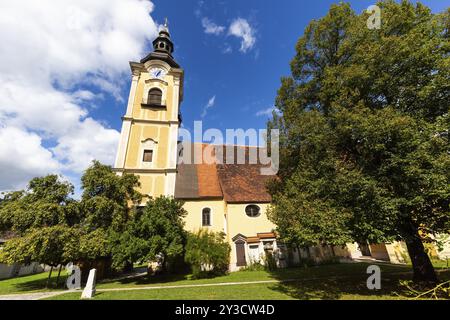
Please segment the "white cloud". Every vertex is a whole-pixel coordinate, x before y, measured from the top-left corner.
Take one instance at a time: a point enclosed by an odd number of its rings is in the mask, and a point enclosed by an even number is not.
[[[228,54],[233,52],[232,47],[227,43],[226,42],[222,51],[223,54]]]
[[[102,99],[104,98],[103,94],[96,94],[91,91],[87,90],[78,90],[73,93],[73,98],[77,101],[91,101],[95,99]]]
[[[90,163],[95,159],[103,163],[113,164],[113,163],[119,137],[119,133],[115,130],[106,128],[96,121],[90,118],[86,119],[78,123],[77,127],[72,129],[72,136],[64,135],[58,139],[58,145],[52,149],[57,159],[68,169],[75,172],[81,172],[86,168],[86,164]]]
[[[241,44],[240,51],[244,53],[253,48],[256,42],[255,32],[246,19],[240,18],[236,18],[231,24],[229,28],[228,34],[237,37],[241,39]]]
[[[208,109],[212,108],[215,104],[216,95],[215,95],[209,99],[207,104],[204,106],[203,111],[201,115],[201,118],[204,118],[206,115],[208,111]]]
[[[14,127],[5,127],[0,129],[0,190],[15,190],[24,186],[25,182],[36,176],[43,175],[60,170],[60,165],[53,157],[51,152],[42,146],[42,140],[37,134],[28,132]]]
[[[223,35],[224,37],[231,36],[238,37],[241,41],[241,45],[239,50],[243,53],[245,53],[250,50],[255,46],[256,42],[256,32],[255,30],[246,19],[241,18],[237,18],[232,21],[228,28],[228,32],[225,34],[226,27],[215,23],[207,17],[202,16],[202,10],[203,2],[199,2],[198,7],[194,12],[195,16],[200,19],[205,33],[210,34],[217,36]],[[224,46],[222,46],[221,51],[224,54],[228,54],[234,51],[228,43],[224,43]],[[259,50],[255,54],[255,59],[259,58]]]
[[[79,0],[75,2],[70,0],[42,0],[38,1],[17,0],[2,3],[0,14],[0,38],[2,42],[0,53],[0,134],[0,190],[23,187],[30,177],[53,172],[76,178],[94,158],[112,165],[120,133],[105,126],[100,119],[94,120],[86,107],[108,94],[113,95],[117,101],[122,101],[121,88],[129,85],[129,70],[128,61],[141,59],[145,54],[145,45],[157,35],[157,25],[149,15],[153,10],[153,2],[136,0]]]
[[[220,26],[216,24],[209,19],[205,17],[202,20],[202,25],[206,34],[211,34],[218,35],[222,34],[225,30],[225,28],[224,26]]]
[[[261,116],[272,116],[272,115],[274,111],[278,114],[281,112],[274,106],[266,109],[260,110],[256,113],[256,116],[260,117]]]

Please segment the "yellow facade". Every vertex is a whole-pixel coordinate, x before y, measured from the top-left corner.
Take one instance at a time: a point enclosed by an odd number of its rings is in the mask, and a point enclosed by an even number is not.
[[[247,216],[245,209],[248,204],[227,204],[227,219],[229,242],[231,247],[230,266],[231,270],[238,270],[237,261],[237,257],[236,246],[232,238],[241,233],[244,237],[255,237],[259,233],[265,233],[274,231],[276,227],[267,217],[266,212],[269,204],[263,203],[256,203],[261,209],[259,217],[251,217]],[[249,264],[261,261],[264,251],[262,246],[263,242],[258,244],[254,244],[254,246],[258,246],[256,255],[251,253],[251,248],[248,244],[245,248],[246,250],[246,260]]]
[[[124,116],[115,166],[118,175],[127,172],[138,175],[141,185],[139,191],[146,196],[143,203],[150,197],[175,196],[175,184],[177,176],[178,136],[180,105],[183,99],[183,71],[173,59],[171,55],[174,49],[166,26],[154,42],[155,52],[143,59],[141,63],[131,62],[132,79],[126,112]],[[276,227],[267,217],[266,212],[270,203],[227,203],[224,197],[217,199],[215,194],[213,199],[207,198],[185,201],[184,208],[188,214],[184,219],[186,230],[194,232],[202,228],[215,232],[224,232],[231,249],[230,270],[236,270],[253,262],[258,262],[269,251],[277,255],[280,267],[285,262],[280,252],[287,249],[281,244],[277,243],[274,232]],[[342,247],[332,247],[314,246],[308,249],[302,248],[294,248],[293,260],[299,263],[301,259],[307,258],[317,261],[331,257],[354,258],[363,257],[357,243]],[[398,243],[389,244],[369,245],[373,258],[399,263],[405,262],[402,256],[405,249]],[[208,186],[212,181],[207,179],[217,172],[209,168],[202,172],[204,185]],[[202,212],[206,207],[210,212],[210,226],[202,226]],[[248,215],[245,208],[249,205],[259,206],[259,214],[254,216]],[[153,90],[158,91],[159,102],[155,104],[150,103]],[[152,152],[150,158],[148,152]]]
[[[185,218],[185,229],[192,232],[196,231],[202,228],[205,228],[211,231],[216,232],[222,232],[227,233],[226,222],[226,206],[224,201],[222,199],[218,200],[194,200],[186,201],[184,205],[184,209],[189,213]],[[202,226],[202,210],[208,207],[211,211],[211,226]]]
[[[184,203],[184,208],[188,213],[185,219],[185,229],[189,231],[194,232],[200,229],[204,228],[214,232],[224,232],[226,236],[226,240],[229,244],[231,248],[230,263],[230,270],[238,270],[236,247],[233,238],[238,235],[242,235],[246,237],[255,237],[259,233],[267,233],[271,232],[275,229],[275,225],[268,220],[266,213],[269,204],[263,203],[253,203],[261,209],[259,217],[248,217],[245,211],[248,204],[227,204],[225,200],[222,199],[218,200],[189,200]],[[202,226],[202,210],[208,207],[211,211],[211,226]],[[246,262],[251,263],[253,259],[248,249],[246,249]],[[258,252],[263,252],[262,246]]]
[[[152,60],[145,63],[131,63],[132,74],[132,80],[127,110],[123,120],[121,135],[115,166],[116,171],[134,173],[140,177],[141,187],[139,191],[148,197],[156,197],[161,195],[170,196],[174,195],[177,153],[177,142],[179,122],[179,108],[182,100],[183,80],[183,73],[181,69],[171,67],[164,61]],[[147,102],[150,90],[158,88],[162,93],[161,106],[149,106]],[[164,71],[164,77],[158,78],[153,77],[149,71],[156,69]],[[151,150],[153,154],[151,162],[144,161],[144,150]]]
[[[269,232],[273,231],[276,227],[273,223],[268,220],[266,213],[267,207],[268,209],[268,204],[262,203],[254,203],[260,207],[261,211],[260,215],[257,217],[250,217],[246,215],[245,209],[248,204],[227,204],[227,211],[228,229],[231,236],[232,237],[240,233],[241,234],[247,236],[256,236],[258,233]]]
[[[138,176],[141,184],[139,191],[145,195],[142,206],[149,197],[158,197],[162,195],[171,197],[175,197],[175,185],[176,181],[178,148],[177,144],[178,136],[180,105],[183,99],[183,71],[173,59],[172,54],[174,48],[166,25],[160,32],[159,37],[153,42],[154,52],[150,54],[139,63],[131,62],[132,79],[127,107],[123,120],[120,140],[114,169],[120,174],[127,172]],[[206,228],[214,232],[224,232],[233,251],[231,259],[232,263],[231,270],[236,266],[234,237],[240,235],[247,237],[254,237],[259,233],[271,232],[275,227],[267,218],[265,212],[268,204],[258,204],[261,209],[259,216],[251,218],[247,216],[245,212],[246,204],[228,204],[223,197],[214,199],[192,200],[185,201],[184,208],[188,213],[185,219],[185,228],[190,231],[195,231],[201,228]],[[202,226],[202,212],[207,207],[210,212],[210,226]],[[154,91],[158,92],[157,103],[153,103]],[[216,171],[206,173],[211,174]]]

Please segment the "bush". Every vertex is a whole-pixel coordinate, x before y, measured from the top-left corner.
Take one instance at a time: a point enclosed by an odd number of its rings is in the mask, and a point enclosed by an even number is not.
[[[267,269],[266,266],[258,261],[250,261],[250,263],[246,266],[243,268],[239,270],[241,271],[263,271]]]
[[[277,269],[277,266],[275,257],[274,257],[272,252],[267,251],[265,255],[263,257],[264,265],[267,271],[273,271]]]
[[[225,242],[225,235],[223,232],[219,233],[210,232],[204,229],[202,229],[194,233],[189,233],[185,251],[185,261],[191,266],[194,278],[198,278],[207,277],[225,274],[228,270],[230,253],[231,249],[228,243]]]

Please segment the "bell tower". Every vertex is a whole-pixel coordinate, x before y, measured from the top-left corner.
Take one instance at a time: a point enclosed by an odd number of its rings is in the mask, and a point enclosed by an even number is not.
[[[159,35],[153,42],[153,51],[139,62],[130,62],[132,77],[129,97],[126,112],[122,119],[123,120],[120,139],[114,169],[119,175],[125,172],[135,174],[140,177],[141,187],[140,192],[149,197],[157,197],[161,195],[174,196],[177,159],[177,151],[178,129],[180,125],[180,105],[183,99],[183,86],[184,72],[173,58],[174,45],[171,39],[166,18],[164,26],[160,30]]]

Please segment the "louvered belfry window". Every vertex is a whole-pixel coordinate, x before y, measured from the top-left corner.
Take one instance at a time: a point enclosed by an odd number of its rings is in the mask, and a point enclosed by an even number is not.
[[[161,105],[162,103],[162,92],[160,89],[154,88],[149,91],[148,99],[147,103],[150,105]]]

